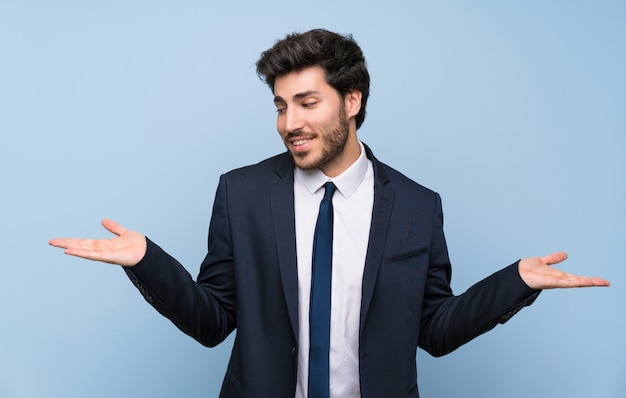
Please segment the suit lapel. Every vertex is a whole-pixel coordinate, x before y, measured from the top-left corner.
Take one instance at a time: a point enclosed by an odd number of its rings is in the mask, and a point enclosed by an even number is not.
[[[273,221],[278,262],[283,290],[293,332],[297,342],[299,336],[298,309],[298,289],[297,260],[295,236],[295,210],[293,189],[294,185],[293,170],[294,166],[290,155],[286,152],[276,169],[277,180],[272,183],[270,188],[272,217]],[[377,277],[383,258],[384,249],[394,198],[394,190],[387,185],[388,177],[383,167],[374,157],[370,149],[365,146],[367,156],[374,164],[374,202],[363,279],[360,324],[362,330],[371,301]]]
[[[291,324],[296,340],[298,339],[298,287],[297,264],[295,232],[295,218],[293,164],[289,154],[284,155],[275,171],[279,178],[271,184],[271,207],[279,269],[283,290]]]
[[[378,273],[383,259],[384,247],[388,232],[388,228],[392,210],[394,197],[394,190],[387,185],[388,177],[384,169],[381,165],[374,157],[370,149],[365,146],[367,156],[373,162],[374,170],[374,200],[367,253],[365,263],[362,287],[360,326],[362,330],[371,301]]]

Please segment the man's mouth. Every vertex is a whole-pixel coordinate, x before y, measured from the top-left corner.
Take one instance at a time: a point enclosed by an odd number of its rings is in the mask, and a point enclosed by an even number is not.
[[[292,145],[296,146],[300,146],[305,144],[309,142],[311,140],[309,139],[297,139],[292,141]]]

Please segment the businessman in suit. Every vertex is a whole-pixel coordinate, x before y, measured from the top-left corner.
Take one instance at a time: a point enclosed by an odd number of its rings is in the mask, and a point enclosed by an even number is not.
[[[435,356],[444,355],[508,319],[523,307],[532,303],[542,289],[609,285],[604,279],[571,275],[550,267],[566,258],[565,252],[520,260],[476,284],[456,297],[450,287],[451,270],[443,230],[440,196],[377,160],[371,150],[356,137],[364,118],[369,89],[369,76],[361,49],[352,38],[320,29],[288,36],[263,53],[257,64],[257,73],[271,88],[277,112],[277,129],[288,152],[220,176],[209,230],[208,251],[195,282],[181,265],[149,239],[108,219],[102,225],[116,236],[110,239],[51,239],[50,244],[64,249],[67,254],[121,265],[147,301],[183,331],[207,346],[218,345],[236,328],[236,337],[221,392],[221,397],[418,397],[415,355],[418,346]],[[318,339],[319,288],[326,285],[330,307],[321,312],[329,324],[322,333],[327,342],[320,355]],[[320,282],[319,245],[331,235],[328,282]],[[330,231],[320,232],[322,214],[330,213]]]

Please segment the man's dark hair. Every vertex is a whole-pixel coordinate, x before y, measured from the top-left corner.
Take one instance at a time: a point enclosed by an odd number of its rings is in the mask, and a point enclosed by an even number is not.
[[[303,33],[293,33],[276,42],[274,46],[262,53],[260,58],[257,62],[257,74],[270,88],[273,92],[276,78],[312,66],[321,66],[325,72],[327,83],[335,89],[342,97],[356,89],[362,93],[361,108],[355,119],[357,130],[365,119],[365,110],[369,93],[370,79],[365,60],[361,49],[351,35],[342,35],[321,29],[316,29]]]

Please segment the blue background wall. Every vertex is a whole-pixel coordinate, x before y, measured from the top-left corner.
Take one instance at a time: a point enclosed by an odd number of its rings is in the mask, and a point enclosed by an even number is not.
[[[442,194],[455,291],[461,292],[481,278],[522,257],[566,249],[571,258],[560,267],[573,273],[599,275],[612,281],[611,288],[544,292],[535,304],[508,322],[444,358],[435,359],[422,352],[418,356],[420,390],[424,397],[626,397],[626,269],[626,3],[622,1],[471,1],[385,1],[250,2],[232,1],[0,1],[0,173],[2,188],[0,241],[3,257],[0,280],[0,397],[212,397],[219,389],[233,340],[209,351],[184,335],[147,305],[118,267],[68,257],[47,245],[48,238],[64,236],[107,237],[98,221],[107,216],[150,236],[196,274],[205,251],[207,227],[218,175],[233,168],[252,163],[284,150],[275,130],[271,92],[255,76],[254,65],[259,54],[287,33],[321,27],[354,35],[364,49],[373,79],[367,119],[359,135],[383,161]]]

